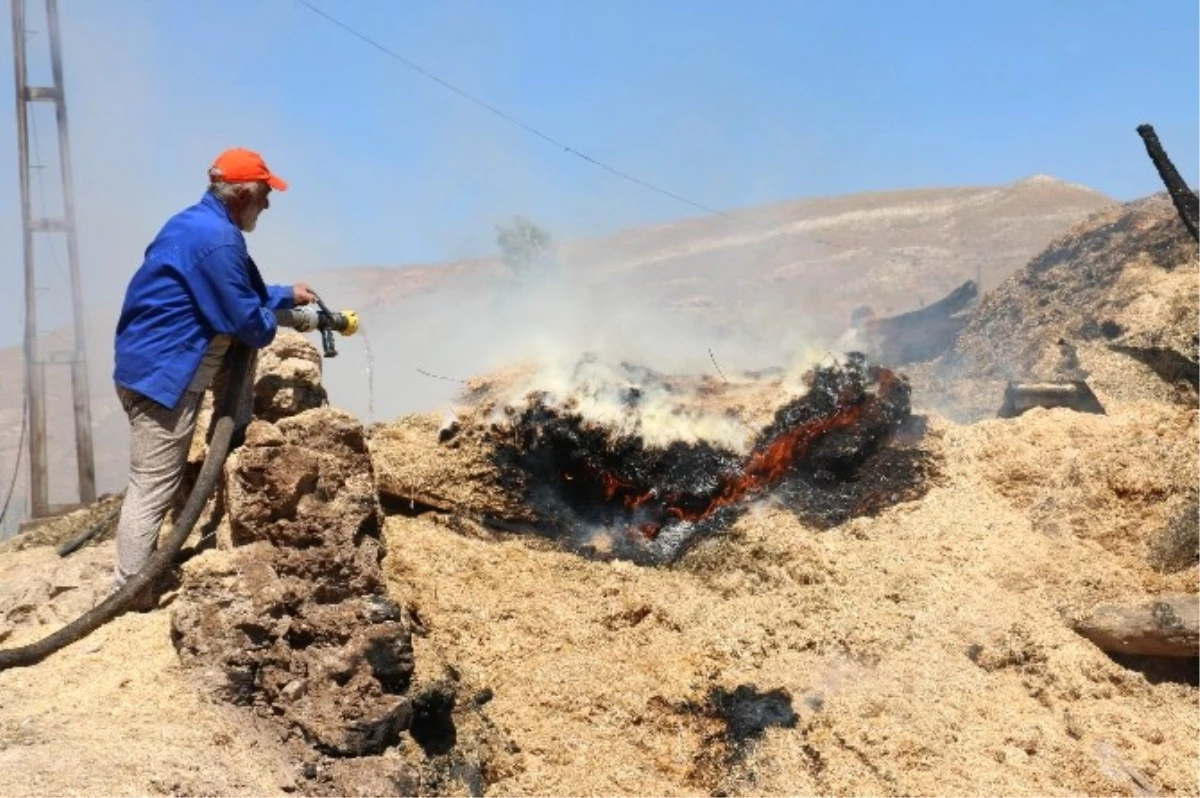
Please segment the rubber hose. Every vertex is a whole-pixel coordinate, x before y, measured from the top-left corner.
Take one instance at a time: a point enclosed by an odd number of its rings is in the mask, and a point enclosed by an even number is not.
[[[62,648],[81,639],[121,613],[138,594],[153,582],[169,567],[198,520],[213,490],[231,444],[238,401],[248,374],[252,350],[240,344],[236,344],[230,358],[230,379],[222,401],[221,414],[214,428],[199,476],[171,533],[163,545],[157,549],[143,568],[110,596],[75,620],[41,640],[21,647],[0,651],[0,670],[33,665]]]
[[[123,500],[110,510],[106,515],[79,534],[59,546],[56,550],[60,557],[65,557],[74,552],[119,518],[123,503]]]

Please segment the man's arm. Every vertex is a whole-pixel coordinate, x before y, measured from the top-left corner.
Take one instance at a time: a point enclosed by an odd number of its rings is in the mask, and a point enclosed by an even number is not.
[[[316,300],[316,296],[307,283],[300,282],[292,286],[275,285],[267,287],[269,297],[268,306],[274,310],[288,310],[298,306],[308,305]]]
[[[263,304],[259,295],[251,285],[243,253],[232,244],[215,248],[189,272],[183,276],[202,316],[217,333],[233,335],[246,344],[256,348],[265,347],[275,338],[277,325],[273,309]]]
[[[273,310],[287,310],[295,307],[295,294],[293,286],[279,285],[267,285],[268,299],[267,307]]]

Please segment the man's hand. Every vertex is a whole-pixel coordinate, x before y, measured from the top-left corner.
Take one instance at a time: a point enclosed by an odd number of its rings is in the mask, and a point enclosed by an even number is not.
[[[316,301],[316,295],[306,283],[296,283],[293,287],[293,296],[294,304],[298,306],[307,305]]]

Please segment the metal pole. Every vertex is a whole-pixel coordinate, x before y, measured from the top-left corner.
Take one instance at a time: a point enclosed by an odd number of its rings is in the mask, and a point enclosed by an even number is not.
[[[35,518],[49,513],[49,502],[47,477],[44,381],[38,349],[36,304],[37,300],[30,201],[28,131],[26,96],[26,66],[24,0],[12,0],[13,33],[15,66],[23,246],[24,254],[25,310],[24,348],[26,388],[29,406],[30,431],[29,438],[30,495],[31,513]]]
[[[86,337],[79,264],[76,240],[76,228],[65,94],[61,58],[60,33],[56,0],[46,0],[51,62],[54,86],[57,93],[56,106],[65,225],[74,328],[74,352],[72,364],[72,380],[79,490],[80,503],[92,503],[96,497],[95,472],[89,398],[89,387],[85,341]]]

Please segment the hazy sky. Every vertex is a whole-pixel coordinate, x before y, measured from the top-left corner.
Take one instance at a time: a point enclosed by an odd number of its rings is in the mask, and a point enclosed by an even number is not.
[[[622,0],[314,0],[318,5],[377,41],[571,147],[701,203],[724,209],[791,198],[907,187],[1003,183],[1039,172],[1086,184],[1124,201],[1162,188],[1133,128],[1152,122],[1183,175],[1194,184],[1198,174],[1198,6],[1194,0],[945,2]],[[626,183],[498,119],[326,22],[293,0],[60,0],[83,270],[93,308],[115,303],[154,232],[169,215],[200,197],[209,161],[228,145],[258,149],[293,188],[276,198],[250,245],[270,280],[334,266],[438,261],[491,252],[496,220],[524,212],[565,238],[694,214],[694,209]],[[22,284],[13,82],[0,81],[0,343],[18,342]],[[41,1],[28,0],[32,82],[48,75]],[[62,248],[38,251],[48,264],[42,289],[49,305],[66,302]],[[51,120],[45,108],[37,116],[40,148],[52,155]],[[56,174],[47,168],[45,201],[52,213],[57,204]],[[0,35],[0,65],[11,70],[11,37]]]

